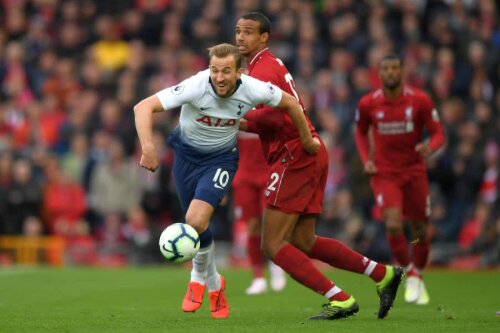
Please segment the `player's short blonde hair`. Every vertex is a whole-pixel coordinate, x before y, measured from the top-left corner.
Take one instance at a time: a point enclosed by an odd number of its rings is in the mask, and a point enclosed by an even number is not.
[[[237,47],[231,44],[227,43],[222,43],[209,48],[208,47],[209,55],[209,62],[215,55],[215,57],[220,58],[224,58],[230,55],[234,57],[237,70],[241,68],[242,61],[241,58],[242,58],[240,53]]]

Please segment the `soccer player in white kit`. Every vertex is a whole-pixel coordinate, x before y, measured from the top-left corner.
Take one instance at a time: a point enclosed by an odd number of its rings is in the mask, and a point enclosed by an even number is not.
[[[185,216],[185,223],[193,226],[200,236],[200,250],[193,260],[193,266],[187,292],[182,303],[182,310],[186,312],[195,312],[202,304],[205,289],[208,288],[211,314],[215,318],[228,318],[229,308],[225,295],[225,282],[223,276],[218,273],[215,265],[213,236],[209,228],[210,219],[215,209],[229,189],[238,165],[238,153],[236,138],[241,118],[255,106],[264,104],[286,109],[299,133],[303,149],[310,154],[316,154],[320,147],[319,141],[311,135],[302,108],[295,98],[273,85],[242,74],[240,53],[236,47],[230,44],[219,44],[209,49],[209,68],[196,74],[175,86],[167,88],[139,102],[134,108],[136,127],[142,150],[140,166],[154,172],[159,164],[152,136],[152,117],[153,113],[182,106],[179,125],[169,137],[169,142],[175,151],[174,174],[178,194]]]

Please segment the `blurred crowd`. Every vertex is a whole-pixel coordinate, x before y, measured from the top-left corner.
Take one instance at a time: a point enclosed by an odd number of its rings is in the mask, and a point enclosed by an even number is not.
[[[378,63],[385,54],[395,51],[404,58],[406,83],[426,90],[435,102],[447,135],[447,146],[428,161],[432,192],[433,263],[448,265],[461,256],[473,256],[476,267],[500,265],[500,197],[499,193],[500,99],[500,28],[498,3],[492,0],[315,0],[106,0],[0,0],[0,235],[60,235],[74,251],[73,261],[79,263],[112,260],[134,263],[148,263],[158,261],[157,234],[167,225],[182,218],[171,175],[172,152],[166,144],[166,137],[177,121],[178,109],[155,116],[155,139],[161,159],[160,170],[153,174],[139,168],[140,151],[136,137],[132,107],[141,99],[207,67],[206,47],[222,42],[234,42],[234,25],[242,14],[257,10],[266,14],[272,22],[271,49],[289,68],[310,116],[329,148],[330,170],[326,191],[325,210],[317,231],[340,239],[374,259],[391,261],[383,229],[373,208],[373,198],[356,152],[352,130],[356,105],[362,95],[379,86]],[[231,240],[233,219],[230,198],[216,216],[213,226],[216,237]]]

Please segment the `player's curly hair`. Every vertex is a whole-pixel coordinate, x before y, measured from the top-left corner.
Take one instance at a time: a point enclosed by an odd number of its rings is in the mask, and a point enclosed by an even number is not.
[[[209,55],[209,60],[211,60],[214,56],[218,58],[224,58],[232,54],[235,60],[236,68],[237,70],[241,68],[242,62],[241,55],[237,47],[231,44],[227,43],[222,43],[209,48],[208,47]]]

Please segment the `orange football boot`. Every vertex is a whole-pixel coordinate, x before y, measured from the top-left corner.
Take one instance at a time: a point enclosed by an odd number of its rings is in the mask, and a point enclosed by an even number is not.
[[[225,281],[224,277],[220,274],[221,284],[221,288],[216,291],[209,291],[210,306],[211,314],[213,318],[227,318],[229,313],[229,308],[225,294]]]
[[[188,289],[184,297],[182,305],[182,310],[185,312],[194,312],[200,308],[202,304],[206,286],[205,284],[201,284],[197,282],[188,282]]]

